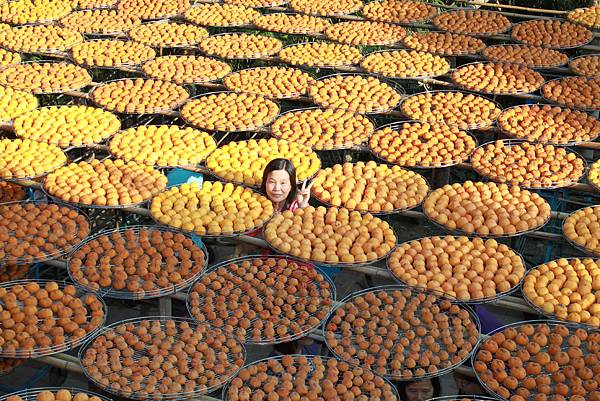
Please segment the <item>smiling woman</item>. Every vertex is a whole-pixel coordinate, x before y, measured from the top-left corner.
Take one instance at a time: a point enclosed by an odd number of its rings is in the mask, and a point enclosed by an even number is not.
[[[280,211],[290,209],[294,206],[298,206],[294,202],[296,189],[294,184],[296,180],[296,173],[293,164],[285,159],[280,159],[268,165],[264,172],[262,185],[262,189],[267,195],[270,200],[276,205],[276,209]]]
[[[282,158],[277,158],[268,163],[263,172],[263,179],[261,189],[274,204],[276,210],[280,211],[289,210],[293,211],[299,207],[302,208],[308,206],[308,201],[310,197],[310,188],[305,181],[300,189],[297,188],[296,175],[296,170],[293,164],[290,160]]]
[[[312,184],[306,180],[299,186],[297,182],[297,177],[295,165],[289,159],[281,158],[277,158],[270,161],[264,168],[260,190],[268,199],[272,201],[274,208],[277,212],[282,212],[288,210],[293,211],[299,208],[303,208],[309,205]],[[234,257],[255,253],[259,250],[255,247],[244,243],[238,243],[234,253]],[[265,255],[270,253],[267,249],[262,249],[261,253]],[[257,231],[247,234],[251,236],[256,236],[260,232]]]

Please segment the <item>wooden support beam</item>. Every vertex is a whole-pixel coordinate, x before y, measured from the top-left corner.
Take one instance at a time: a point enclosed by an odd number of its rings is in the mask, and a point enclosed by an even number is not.
[[[69,96],[84,99],[89,100],[91,99],[89,95],[86,93],[79,91],[67,91],[69,92],[64,92],[64,94]]]
[[[65,357],[70,355],[62,354],[58,354],[51,356],[44,356],[35,359],[38,361],[60,369],[67,370],[67,371],[83,375],[83,371],[78,361],[74,362],[66,360],[60,357],[63,356]]]
[[[555,15],[560,16],[568,14],[566,11],[545,9],[517,6],[506,4],[500,4],[469,0],[457,0],[454,2],[461,3],[473,6],[487,7],[492,8],[517,10],[538,13],[543,13]]]

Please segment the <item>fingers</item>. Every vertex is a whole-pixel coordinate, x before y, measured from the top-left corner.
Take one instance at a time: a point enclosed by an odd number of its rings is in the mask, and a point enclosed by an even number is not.
[[[309,179],[305,179],[307,180],[304,180],[301,187],[300,192],[303,192],[307,190],[310,191],[314,183],[314,180],[309,183]]]

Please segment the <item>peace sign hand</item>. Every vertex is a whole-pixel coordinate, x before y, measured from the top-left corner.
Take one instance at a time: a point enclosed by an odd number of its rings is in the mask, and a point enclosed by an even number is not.
[[[296,199],[300,208],[304,208],[308,206],[310,198],[312,185],[313,185],[314,181],[307,185],[308,180],[305,180],[300,188],[297,193]]]

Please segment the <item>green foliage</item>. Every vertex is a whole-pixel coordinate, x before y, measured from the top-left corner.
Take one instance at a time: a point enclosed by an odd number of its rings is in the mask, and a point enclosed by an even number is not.
[[[498,3],[504,4],[535,8],[549,9],[566,11],[574,9],[588,6],[590,0],[502,0]],[[439,2],[442,0],[434,0],[432,2]],[[448,4],[451,2],[442,2]]]
[[[510,0],[506,3],[514,5],[527,7],[538,8],[561,10],[565,10],[566,11],[587,6],[589,2],[588,0]]]
[[[462,3],[456,3],[452,1],[440,0],[430,0],[426,2],[432,4],[449,5],[459,5]]]
[[[566,11],[578,8],[589,6],[589,0],[489,0],[489,2],[533,8],[560,10]],[[465,6],[466,4],[464,3],[446,0],[428,0],[428,3],[448,5]]]

